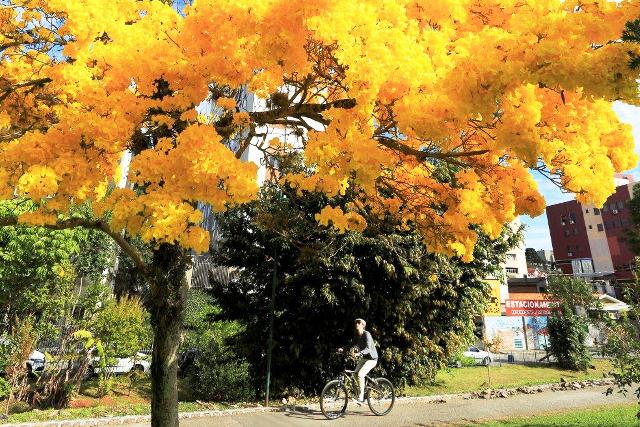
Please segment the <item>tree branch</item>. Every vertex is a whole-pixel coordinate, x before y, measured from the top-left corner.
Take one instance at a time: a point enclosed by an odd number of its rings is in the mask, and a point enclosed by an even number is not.
[[[41,87],[48,83],[52,82],[52,79],[47,77],[29,81],[13,84],[2,90],[3,94],[0,98],[0,102],[7,98],[10,93],[15,91],[20,88],[25,87],[31,86],[36,87]]]
[[[419,160],[425,160],[429,158],[434,159],[439,159],[444,160],[453,159],[461,157],[468,157],[486,154],[489,150],[462,151],[458,152],[439,153],[419,150],[403,144],[391,138],[380,136],[376,136],[375,138],[378,142],[386,147],[400,152],[407,155],[412,156]]]
[[[149,267],[145,263],[143,259],[142,254],[125,239],[120,233],[113,231],[105,221],[101,220],[90,220],[82,218],[69,218],[71,219],[62,220],[55,223],[42,225],[45,228],[53,230],[61,230],[70,229],[78,227],[82,227],[88,229],[99,230],[110,236],[131,259],[142,274],[147,277],[150,277]],[[18,222],[18,217],[13,216],[9,217],[0,217],[0,227],[23,225]]]
[[[320,104],[301,104],[264,111],[249,112],[250,119],[258,125],[264,125],[272,123],[275,120],[284,118],[290,116],[312,116],[317,118],[319,113],[321,113],[332,108],[350,109],[356,107],[356,100],[347,98]]]

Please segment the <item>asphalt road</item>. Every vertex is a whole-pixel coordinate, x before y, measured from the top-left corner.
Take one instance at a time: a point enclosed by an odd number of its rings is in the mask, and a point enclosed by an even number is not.
[[[519,395],[501,399],[452,399],[445,403],[429,403],[418,401],[397,401],[391,413],[383,417],[374,416],[366,406],[360,408],[350,404],[346,415],[342,418],[332,421],[326,420],[318,410],[294,412],[279,412],[247,414],[204,418],[182,419],[180,425],[184,427],[203,427],[207,426],[226,427],[247,427],[312,426],[316,427],[329,426],[369,427],[382,426],[430,426],[453,425],[471,425],[486,420],[518,416],[537,415],[546,412],[585,408],[596,405],[630,403],[635,401],[632,396],[624,397],[618,394],[611,396],[604,396],[605,387],[593,387],[586,389],[556,392],[547,392],[530,395]]]

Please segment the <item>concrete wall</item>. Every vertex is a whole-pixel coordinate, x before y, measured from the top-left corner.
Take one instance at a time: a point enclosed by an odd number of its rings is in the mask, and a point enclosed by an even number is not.
[[[602,224],[602,214],[600,210],[595,208],[594,205],[582,205],[583,212],[587,235],[595,272],[608,274],[613,273],[614,269],[607,239],[606,233]]]

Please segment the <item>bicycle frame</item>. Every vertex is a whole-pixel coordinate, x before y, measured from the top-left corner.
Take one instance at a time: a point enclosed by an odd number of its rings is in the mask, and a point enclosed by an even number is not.
[[[340,374],[338,378],[340,385],[344,384],[349,392],[353,393],[352,396],[359,396],[359,382],[355,372],[349,372],[345,371]],[[367,374],[365,377],[365,397],[370,389],[378,389],[376,381]]]

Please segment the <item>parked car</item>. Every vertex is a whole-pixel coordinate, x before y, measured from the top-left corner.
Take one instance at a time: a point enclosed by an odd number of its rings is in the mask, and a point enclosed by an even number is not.
[[[33,350],[29,356],[25,363],[29,377],[33,377],[37,373],[43,372],[46,362],[45,354],[37,350]],[[0,369],[0,377],[4,377],[6,374],[6,372]]]
[[[46,363],[46,359],[45,354],[39,351],[35,350],[31,352],[26,363],[28,374],[30,376],[32,376],[43,371]]]
[[[467,350],[463,352],[463,356],[473,358],[476,362],[481,364],[485,366],[489,365],[492,361],[493,357],[491,353],[486,351],[481,350],[474,346],[469,346]]]
[[[137,372],[145,373],[149,371],[151,365],[150,356],[144,353],[138,352],[135,357],[124,357],[116,358],[107,365],[106,370],[113,374],[120,374],[138,371]],[[87,370],[91,374],[99,374],[101,369],[100,366],[100,357],[96,356],[92,359],[92,363]]]

